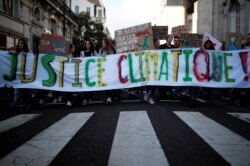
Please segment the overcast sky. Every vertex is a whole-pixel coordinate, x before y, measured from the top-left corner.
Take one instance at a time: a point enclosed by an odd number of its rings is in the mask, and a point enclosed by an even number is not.
[[[152,22],[153,18],[156,14],[159,9],[159,8],[155,7],[160,4],[158,3],[162,0],[153,0],[155,1],[149,0],[102,0],[104,5],[106,9],[106,19],[107,17],[106,23],[107,27],[108,27],[112,37],[114,37],[114,31],[117,30],[133,26],[150,22]]]

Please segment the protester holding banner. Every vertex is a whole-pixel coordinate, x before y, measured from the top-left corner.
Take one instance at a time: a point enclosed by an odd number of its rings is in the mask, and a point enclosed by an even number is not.
[[[174,48],[174,45],[172,45],[173,35],[169,34],[168,36],[167,34],[166,43],[159,46],[159,49],[167,49]]]
[[[250,49],[250,33],[248,33],[246,39],[245,47],[243,48]],[[247,91],[248,104],[249,110],[250,108],[250,87]]]
[[[215,50],[214,46],[211,40],[209,40],[209,39],[205,41],[204,45],[204,49],[209,50]]]
[[[209,99],[210,99],[211,88],[200,88],[200,95],[204,97],[202,98]],[[204,49],[207,50],[215,50],[215,48],[213,42],[208,38],[204,43]]]
[[[181,42],[181,38],[177,35],[175,35],[173,39],[174,45],[173,44],[174,48],[181,48],[182,46]],[[176,86],[172,88],[173,94],[175,97],[176,98],[180,98],[182,89],[184,88]]]
[[[143,92],[144,97],[143,95],[143,97],[144,101],[149,103],[150,104],[155,104],[154,98],[156,87],[154,86],[149,86],[145,87],[146,89],[147,90]],[[158,39],[154,39],[154,49],[157,50],[160,48],[160,40]]]
[[[85,57],[98,56],[98,54],[95,49],[95,46],[93,42],[90,38],[86,38],[88,39],[85,39],[83,46],[82,44],[82,49],[80,53],[80,57],[84,57],[83,58]]]
[[[72,105],[72,101],[73,93],[69,92],[65,92],[66,106],[71,107]],[[71,43],[69,47],[69,52],[67,56],[66,54],[67,58],[71,58],[70,59],[75,57],[75,47],[73,43]]]
[[[173,39],[174,44],[174,48],[180,48],[181,46],[181,40],[179,36],[174,36],[174,41]]]
[[[84,57],[88,57],[99,56],[95,49],[95,46],[93,42],[90,38],[86,38],[82,47],[82,51],[80,52],[80,56],[84,58]],[[82,102],[82,105],[92,104],[93,96],[93,92],[84,92],[83,94],[83,98],[84,98]]]
[[[103,38],[102,41],[102,46],[99,51],[99,55],[103,57],[106,57],[107,55],[116,54],[116,50],[115,50],[113,45],[112,44],[111,40],[107,38]],[[116,90],[109,90],[107,91],[106,92],[106,104],[111,104],[112,102],[112,98],[113,100],[116,96],[117,97],[119,98],[116,93],[118,93],[119,96],[119,92]]]
[[[168,86],[158,86],[159,93],[160,97],[160,99],[162,99],[166,98],[167,94],[171,94],[170,93],[172,90],[172,88]],[[175,48],[174,45],[171,44],[173,40],[173,35],[171,34],[169,35],[167,35],[166,39],[166,43],[162,45],[159,46],[159,49],[168,49]]]
[[[30,105],[29,102],[30,90],[28,89],[14,89],[14,94],[13,105],[15,106],[20,105],[24,105],[27,110]],[[21,38],[20,40],[19,38],[16,48],[16,52],[18,55],[22,54],[26,54],[30,51],[29,50],[27,43],[25,39]]]

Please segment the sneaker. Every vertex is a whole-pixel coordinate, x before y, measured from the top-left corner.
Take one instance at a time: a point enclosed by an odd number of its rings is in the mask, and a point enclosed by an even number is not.
[[[72,105],[71,101],[67,101],[66,106],[71,107]]]
[[[51,93],[50,91],[47,95],[47,97],[53,97],[52,91]]]
[[[148,101],[148,103],[152,105],[153,104],[155,104],[154,100],[150,97]]]
[[[36,96],[35,92],[34,94],[33,92],[31,95],[31,98],[35,98]]]
[[[149,100],[149,97],[147,93],[144,93],[144,97],[143,98],[145,102]]]
[[[81,104],[82,105],[87,105],[87,101],[88,100],[84,99]]]
[[[42,99],[40,99],[39,102],[39,104],[44,104],[46,102]]]
[[[109,96],[106,101],[106,104],[111,104],[112,102],[112,100]]]
[[[238,100],[237,99],[234,103],[234,105],[239,106],[240,106],[240,101]]]
[[[53,103],[54,103],[54,104],[58,102],[57,98],[53,98],[55,99],[51,102]]]
[[[88,102],[88,104],[92,104],[92,99],[89,99]]]
[[[59,96],[57,102],[60,103],[61,103],[63,98],[61,97],[63,96]]]

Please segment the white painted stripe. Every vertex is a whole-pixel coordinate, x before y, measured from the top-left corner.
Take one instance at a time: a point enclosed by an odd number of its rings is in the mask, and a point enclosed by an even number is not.
[[[202,103],[206,103],[208,102],[200,98],[196,98],[196,101],[198,101]],[[190,97],[190,94],[189,94],[185,92],[181,94],[185,95],[183,96],[187,96]]]
[[[0,165],[32,165],[41,166],[48,165],[53,159],[62,149],[67,143],[75,134],[86,122],[94,113],[71,113],[56,123],[34,137],[30,140],[25,143],[0,160]]]
[[[164,153],[157,137],[154,130],[146,111],[135,111],[131,112],[121,112],[119,118],[113,142],[108,164],[110,166],[118,165],[121,166],[128,166],[126,165],[135,166],[165,166],[169,165],[166,157]]]
[[[229,114],[240,119],[245,121],[249,123],[250,123],[250,113],[227,113]]]
[[[202,103],[208,103],[206,101],[200,98],[197,98],[196,100]]]
[[[22,115],[18,115],[8,119],[4,120],[0,122],[0,133],[2,133],[3,132],[11,129],[21,125],[41,115],[39,114],[20,114]]]
[[[227,161],[232,165],[242,166],[249,165],[250,163],[250,142],[246,139],[226,128],[220,124],[210,119],[202,114],[198,112],[177,112],[176,110],[175,114],[181,119],[189,126],[206,142],[219,154]]]

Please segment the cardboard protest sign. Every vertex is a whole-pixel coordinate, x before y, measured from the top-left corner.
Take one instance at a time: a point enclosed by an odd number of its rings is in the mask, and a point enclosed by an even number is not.
[[[68,53],[65,52],[66,46],[66,45],[64,36],[57,35],[43,34],[42,34],[40,39],[39,52],[42,53],[54,55],[63,56]]]
[[[187,27],[184,25],[179,25],[181,26],[172,27],[172,29],[171,34],[175,35],[183,33],[188,33]]]
[[[153,49],[153,35],[152,30],[151,23],[147,23],[145,24],[139,25],[132,27],[127,28],[115,31],[115,41],[116,45],[117,53],[132,52],[136,51]]]
[[[242,38],[241,33],[239,33],[227,32],[226,35],[225,49],[230,51],[231,50],[236,50],[241,49]]]
[[[166,39],[166,38],[168,34],[168,26],[154,26],[152,27],[153,33],[153,37],[154,39],[158,39],[163,40],[161,39]]]
[[[209,40],[213,43],[215,50],[221,50],[222,45],[223,44],[211,35],[209,33],[205,32],[203,36],[203,43],[204,43],[208,40]]]
[[[182,47],[186,48],[191,47],[202,47],[202,42],[203,36],[202,34],[198,34],[184,33],[186,34],[181,34]]]

